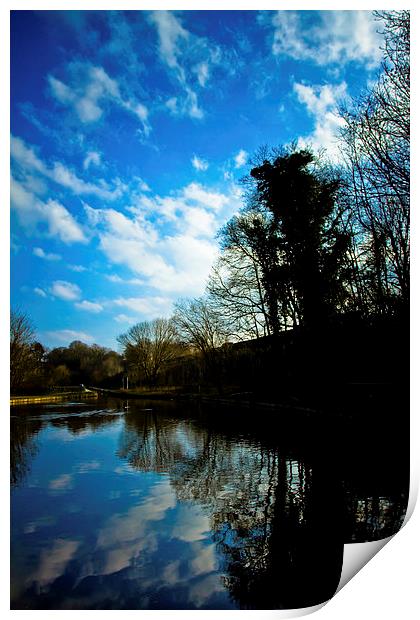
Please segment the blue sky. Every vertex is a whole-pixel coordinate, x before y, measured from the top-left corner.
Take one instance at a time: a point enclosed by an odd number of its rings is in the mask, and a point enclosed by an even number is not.
[[[358,95],[377,75],[381,58],[379,26],[368,11],[157,11],[14,11],[11,17],[11,304],[28,313],[37,330],[37,338],[47,347],[64,346],[76,339],[117,349],[116,336],[137,322],[171,314],[173,301],[202,294],[218,249],[215,233],[242,206],[240,179],[246,174],[248,158],[262,145],[276,146],[292,142],[326,148],[331,157],[338,156],[335,135],[340,123],[334,109],[348,97]]]

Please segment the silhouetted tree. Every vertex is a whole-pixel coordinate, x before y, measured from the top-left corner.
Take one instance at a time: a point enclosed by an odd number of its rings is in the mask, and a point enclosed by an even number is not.
[[[382,71],[376,82],[365,94],[342,109],[341,113],[345,123],[341,133],[344,154],[348,163],[349,191],[352,197],[354,217],[353,229],[357,244],[356,258],[360,284],[364,285],[363,300],[369,311],[384,314],[393,313],[396,303],[408,304],[410,251],[409,242],[410,168],[410,21],[409,10],[374,12],[384,25],[384,41]]]
[[[349,242],[349,235],[342,229],[337,202],[337,197],[340,186],[340,177],[322,166],[309,150],[292,150],[280,153],[276,151],[260,154],[258,164],[251,171],[246,181],[249,188],[247,219],[241,223],[256,251],[262,271],[262,282],[266,292],[272,333],[278,333],[280,326],[279,314],[292,313],[294,324],[299,323],[309,327],[318,326],[336,311],[338,297],[343,294],[340,273]]]
[[[286,307],[291,299],[280,288],[284,283],[280,276],[278,258],[278,242],[275,228],[271,219],[262,211],[249,210],[233,217],[219,233],[221,241],[222,257],[236,254],[243,265],[249,265],[255,275],[251,309],[247,310],[256,318],[263,319],[263,331],[267,334],[277,334],[282,329],[280,314],[284,321],[283,326],[287,325],[288,317],[295,315],[294,308]],[[225,281],[224,288],[228,288],[230,297],[237,296],[236,287],[239,279],[232,273],[229,281]],[[212,287],[210,292],[220,298],[220,293]],[[248,302],[243,293],[239,293],[243,304]],[[248,287],[252,282],[248,279]],[[224,292],[224,299],[228,295]]]
[[[233,337],[239,340],[259,337],[269,334],[269,326],[264,292],[261,279],[261,271],[256,257],[251,248],[231,244],[233,246],[224,248],[216,263],[213,267],[207,285],[207,290],[211,303],[215,310],[231,328]]]

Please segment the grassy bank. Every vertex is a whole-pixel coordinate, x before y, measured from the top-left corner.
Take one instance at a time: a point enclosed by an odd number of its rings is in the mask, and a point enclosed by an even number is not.
[[[80,391],[76,392],[66,392],[46,394],[10,396],[10,406],[17,406],[31,404],[68,401],[70,399],[78,399],[82,398],[84,399],[89,398],[89,399],[98,397],[98,393],[94,391]]]

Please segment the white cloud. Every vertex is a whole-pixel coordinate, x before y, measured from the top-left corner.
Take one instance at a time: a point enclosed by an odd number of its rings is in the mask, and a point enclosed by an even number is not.
[[[295,83],[293,89],[297,96],[300,103],[306,106],[308,114],[314,117],[315,125],[313,132],[307,136],[301,136],[298,141],[298,146],[303,147],[309,145],[316,149],[327,149],[328,153],[331,158],[335,158],[339,157],[338,143],[338,131],[344,122],[337,112],[337,105],[347,97],[347,84],[343,82],[337,85],[325,84],[327,85],[313,85],[311,86],[300,83]]]
[[[146,297],[130,297],[132,298],[121,297],[113,300],[113,304],[119,307],[126,308],[137,313],[138,317],[136,320],[147,320],[162,316],[169,317],[172,311],[172,301],[169,297],[155,296],[150,296]],[[128,323],[133,319],[124,314],[120,314],[117,316],[126,318]]]
[[[221,63],[221,52],[217,46],[210,46],[208,41],[203,37],[199,37],[186,30],[179,18],[169,11],[160,10],[151,12],[149,19],[156,29],[158,37],[160,58],[167,67],[181,89],[181,94],[167,99],[166,106],[172,114],[188,116],[192,118],[200,119],[204,117],[204,111],[199,105],[196,90],[196,84],[201,88],[206,87],[210,80],[212,68]]]
[[[44,298],[48,297],[47,296],[46,292],[42,289],[38,287],[35,287],[34,290],[35,293],[40,296]]]
[[[194,168],[198,171],[204,171],[208,169],[209,165],[207,161],[198,157],[195,154],[191,160],[191,162]]]
[[[184,199],[193,203],[193,205],[202,206],[205,208],[209,208],[215,211],[219,211],[231,201],[231,196],[218,192],[208,190],[200,184],[192,182],[188,185],[180,192],[180,196]]]
[[[116,322],[126,324],[133,324],[137,322],[136,318],[132,316],[129,316],[123,313],[122,313],[115,316],[114,319]]]
[[[112,104],[126,110],[137,117],[140,121],[145,135],[150,133],[151,128],[148,122],[148,110],[146,106],[131,96],[125,97],[121,94],[120,84],[116,80],[111,78],[102,67],[88,64],[74,63],[69,67],[71,85],[68,85],[49,74],[48,79],[51,93],[56,100],[63,105],[70,106],[75,112],[82,123],[89,124],[100,120],[108,106]]]
[[[134,180],[137,184],[138,186],[138,190],[141,192],[150,192],[151,190],[151,188],[149,186],[142,178],[138,177],[134,177],[133,181]]]
[[[61,329],[63,330],[48,331],[44,332],[43,337],[47,338],[51,341],[55,343],[59,342],[62,343],[69,343],[76,340],[88,343],[93,342],[94,338],[90,335],[82,331],[75,330],[69,329]]]
[[[107,280],[114,283],[118,283],[132,285],[144,285],[145,281],[138,278],[136,278],[124,279],[117,275],[113,274],[105,276]]]
[[[209,66],[208,62],[202,62],[194,68],[194,70],[197,74],[198,79],[199,83],[204,88],[209,78]]]
[[[246,163],[247,162],[248,154],[246,150],[241,149],[234,158],[235,164],[235,168],[239,168],[243,167]]]
[[[98,313],[102,311],[104,307],[100,304],[95,302],[91,302],[86,300],[83,300],[83,301],[75,303],[75,307],[78,309],[87,311],[93,313]]]
[[[91,165],[97,166],[101,166],[101,155],[99,152],[93,151],[89,151],[86,156],[83,163],[83,167],[86,171]]]
[[[201,207],[192,207],[186,206],[183,211],[186,226],[183,229],[183,233],[185,237],[213,237],[216,233],[219,226],[214,214]]]
[[[10,142],[11,158],[17,162],[23,169],[30,170],[46,175],[47,175],[47,169],[45,165],[36,154],[33,148],[28,147],[20,137],[11,136]]]
[[[58,254],[45,252],[42,248],[38,247],[34,247],[36,248],[33,248],[33,254],[38,257],[49,261],[56,261],[61,260],[61,256]]]
[[[111,189],[108,183],[102,180],[100,184],[98,185],[82,180],[72,171],[65,166],[60,162],[54,162],[52,170],[48,170],[48,176],[54,181],[72,191],[77,195],[90,194],[108,200],[113,200],[121,196],[125,188],[119,180],[116,181],[114,189]]]
[[[122,283],[123,281],[123,280],[120,276],[112,274],[111,275],[107,275],[105,276],[108,281],[115,283]]]
[[[77,473],[82,474],[97,470],[101,468],[101,463],[97,460],[92,460],[90,461],[82,462],[77,465]]]
[[[59,101],[62,103],[71,103],[75,101],[76,96],[74,92],[65,84],[61,81],[57,79],[52,76],[49,76],[48,79],[52,95]]]
[[[141,283],[152,290],[150,294],[165,297],[165,308],[169,308],[166,298],[173,300],[175,295],[183,294],[194,295],[202,294],[211,266],[217,254],[217,244],[214,238],[217,229],[239,208],[239,197],[232,187],[227,194],[213,190],[197,183],[191,183],[167,196],[141,194],[133,197],[132,205],[124,213],[111,209],[94,209],[85,204],[88,220],[99,239],[99,247],[110,262],[127,267],[140,277]],[[117,283],[123,280],[111,275],[107,277]],[[150,309],[143,306],[139,309],[147,314]],[[135,283],[127,279],[125,283]]]
[[[35,172],[70,190],[77,195],[89,194],[107,200],[113,200],[120,197],[126,189],[119,179],[114,180],[114,187],[112,187],[103,179],[99,180],[98,184],[87,182],[77,176],[73,171],[68,168],[61,162],[57,161],[53,162],[52,166],[47,166],[36,154],[33,147],[27,146],[21,138],[13,136],[11,138],[11,155],[16,165],[26,174]]]
[[[87,271],[87,269],[85,266],[74,264],[76,265],[68,264],[67,266],[71,271],[79,273],[82,272]]]
[[[53,479],[49,483],[48,488],[52,490],[67,490],[73,487],[73,476],[70,474],[63,474]]]
[[[72,216],[62,204],[54,200],[48,200],[45,206],[45,213],[47,222],[48,222],[50,235],[59,237],[64,243],[81,242],[86,242],[87,240],[81,228]]]
[[[271,18],[271,23],[274,28],[272,50],[275,56],[288,56],[297,60],[306,60],[314,62],[320,65],[339,64],[355,61],[366,64],[369,69],[378,65],[381,57],[380,47],[381,39],[377,32],[378,26],[370,11],[361,10],[357,11],[322,11],[318,13],[318,21],[308,23],[308,19],[314,17],[304,12],[289,11],[279,10]],[[266,21],[268,15],[262,14],[261,21]]]
[[[175,115],[179,114],[179,110],[178,101],[177,97],[171,97],[171,98],[167,100],[165,105],[173,115]]]
[[[153,11],[150,16],[150,21],[156,26],[159,39],[159,52],[162,59],[169,67],[176,70],[184,80],[183,70],[180,66],[178,58],[181,54],[180,44],[182,40],[189,40],[189,33],[182,25],[180,21],[169,11]]]
[[[67,301],[73,301],[79,299],[81,295],[81,290],[79,286],[75,284],[66,281],[58,280],[52,283],[50,291],[54,296]]]
[[[24,187],[23,184],[17,181],[12,176],[11,183],[11,203],[12,207],[17,213],[20,222],[28,232],[38,232],[41,236],[56,237],[67,244],[78,242],[86,243],[87,239],[81,227],[70,213],[62,204],[55,200],[42,201]],[[41,224],[42,233],[38,229]],[[42,226],[46,224],[47,230]]]

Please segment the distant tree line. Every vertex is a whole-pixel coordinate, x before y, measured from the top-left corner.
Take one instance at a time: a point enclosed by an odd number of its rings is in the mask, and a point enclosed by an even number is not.
[[[35,331],[29,318],[22,311],[12,310],[11,315],[10,346],[10,385],[11,393],[28,392],[36,393],[55,386],[88,384],[102,386],[113,386],[122,376],[124,367],[122,356],[118,353],[109,349],[95,344],[88,345],[79,341],[74,341],[67,347],[59,347],[48,350],[40,343],[35,340]]]
[[[105,382],[125,371],[133,384],[152,386],[160,384],[201,384],[207,382],[217,386],[240,379],[242,386],[257,373],[275,382],[273,367],[283,367],[284,376],[300,372],[291,368],[306,365],[315,377],[324,370],[319,362],[319,349],[330,347],[330,368],[346,355],[334,343],[339,325],[358,325],[340,334],[349,348],[354,334],[380,321],[390,324],[407,324],[409,304],[410,258],[409,214],[410,198],[410,23],[408,11],[374,12],[384,27],[383,64],[376,83],[356,100],[341,107],[342,126],[340,131],[341,161],[332,163],[323,155],[293,146],[281,148],[261,148],[251,162],[249,174],[243,179],[244,207],[219,232],[220,254],[211,271],[204,296],[197,299],[182,299],[175,304],[173,316],[136,324],[118,338],[123,356],[100,347],[74,342],[67,348],[56,349],[41,357],[51,381]],[[22,362],[17,350],[26,355],[28,372],[37,355],[29,333],[24,334],[28,342],[23,349],[11,341],[12,385],[16,387]],[[361,366],[360,350],[350,362]],[[261,339],[270,344],[260,347]],[[253,370],[249,371],[251,354]]]

